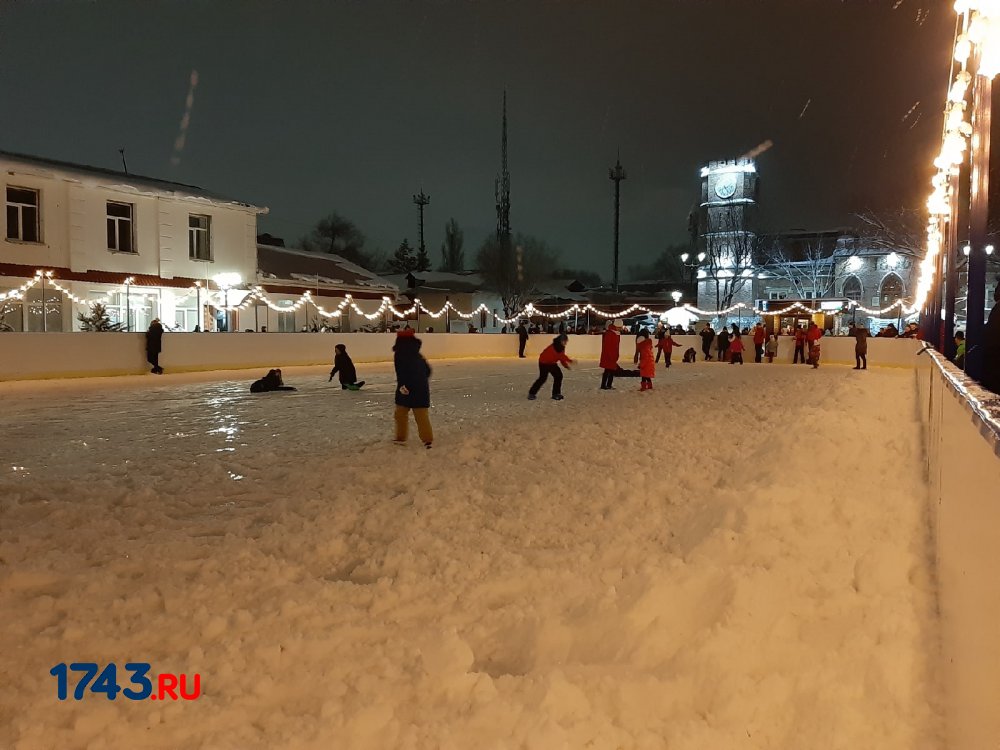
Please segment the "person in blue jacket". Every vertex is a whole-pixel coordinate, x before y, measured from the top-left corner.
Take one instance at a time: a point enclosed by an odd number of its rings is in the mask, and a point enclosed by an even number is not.
[[[407,441],[409,412],[412,411],[417,425],[418,435],[426,448],[431,448],[433,436],[429,415],[430,400],[429,381],[431,368],[420,352],[421,342],[415,335],[413,329],[407,327],[398,331],[394,351],[394,363],[397,381],[395,397],[395,443],[401,445]]]

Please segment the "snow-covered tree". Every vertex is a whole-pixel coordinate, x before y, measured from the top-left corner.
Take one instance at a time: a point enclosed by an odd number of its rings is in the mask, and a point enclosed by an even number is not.
[[[90,306],[90,312],[86,314],[81,312],[77,316],[83,331],[96,332],[115,332],[122,331],[125,326],[121,323],[113,321],[104,304],[97,302],[93,302]]]

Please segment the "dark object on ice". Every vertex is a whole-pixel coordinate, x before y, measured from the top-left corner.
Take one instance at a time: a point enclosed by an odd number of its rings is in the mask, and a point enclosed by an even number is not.
[[[332,381],[334,375],[338,375],[342,388],[346,390],[357,390],[364,385],[364,381],[358,381],[357,376],[356,369],[352,360],[346,351],[346,346],[342,344],[336,344],[335,349],[334,366],[330,373],[328,382]]]
[[[693,347],[689,347],[684,353],[683,358],[683,363],[694,363],[696,360],[696,351]]]
[[[295,391],[296,388],[284,385],[280,369],[272,369],[262,378],[254,382],[250,388],[250,393],[256,393],[276,391]]]
[[[614,373],[614,377],[640,377],[640,373],[639,370],[628,370],[618,366]]]

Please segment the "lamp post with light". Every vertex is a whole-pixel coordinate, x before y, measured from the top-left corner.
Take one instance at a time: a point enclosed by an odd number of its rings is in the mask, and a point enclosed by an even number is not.
[[[134,283],[134,277],[128,276],[123,282],[126,292],[126,331],[131,333],[131,317],[130,294],[130,288]]]
[[[229,301],[228,294],[229,290],[239,285],[242,280],[240,275],[236,273],[220,273],[213,277],[217,285],[224,293],[224,307],[226,315],[225,319],[227,331],[231,332],[233,329],[229,306]]]
[[[684,268],[691,270],[688,272],[690,275],[689,283],[693,283],[696,279],[697,270],[706,257],[705,252],[698,253],[696,257],[697,261],[689,263],[690,254],[685,252],[680,255],[680,259]]]

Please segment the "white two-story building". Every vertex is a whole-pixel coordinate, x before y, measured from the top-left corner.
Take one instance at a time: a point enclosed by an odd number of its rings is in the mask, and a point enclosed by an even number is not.
[[[257,219],[267,208],[219,196],[197,187],[38,157],[0,152],[0,184],[5,200],[5,214],[0,242],[0,329],[7,331],[64,331],[79,330],[78,313],[89,313],[91,301],[104,302],[112,318],[133,331],[144,331],[154,317],[159,317],[167,328],[175,330],[219,330],[232,320],[222,308],[239,303],[257,280]]]

